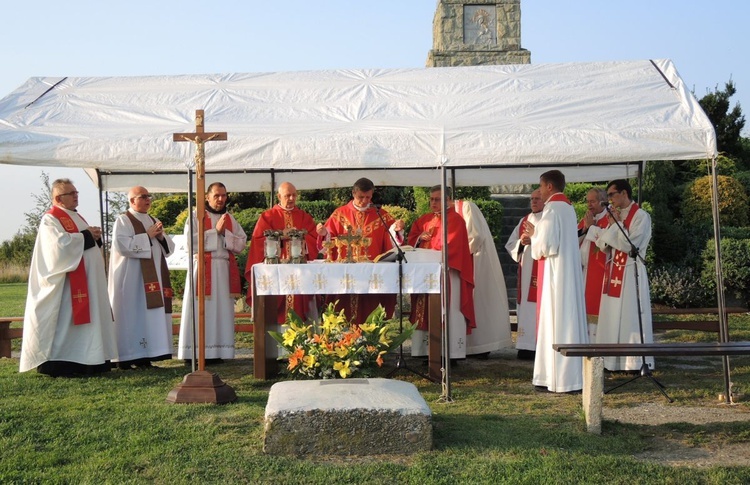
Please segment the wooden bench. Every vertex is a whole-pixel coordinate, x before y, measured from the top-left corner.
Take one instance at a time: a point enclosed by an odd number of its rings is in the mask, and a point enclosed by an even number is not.
[[[0,317],[0,358],[11,358],[11,343],[12,339],[22,338],[23,334],[23,328],[10,328],[10,323],[23,321],[23,317]],[[245,324],[235,323],[235,333],[253,333],[254,329],[254,324]],[[182,317],[178,312],[172,315],[173,320],[177,320],[172,327],[172,335],[179,335],[180,324],[178,320]],[[251,318],[251,313],[236,313],[234,318]]]
[[[10,324],[13,322],[23,321],[23,317],[0,317],[0,358],[6,357],[11,358],[11,340],[15,338],[21,338],[23,333],[23,328],[10,328]]]
[[[582,392],[584,413],[588,432],[601,434],[602,406],[602,400],[604,392],[604,357],[645,356],[733,356],[750,354],[750,342],[735,342],[681,343],[619,344],[554,344],[552,348],[565,356],[574,357],[583,357],[583,376],[584,386]]]
[[[712,332],[719,333],[719,313],[718,308],[652,308],[653,331],[680,330],[690,330]],[[690,315],[712,315],[712,318],[706,318],[699,320],[675,320],[664,318],[670,316],[687,316]],[[747,313],[748,309],[740,307],[729,307],[724,309],[727,317],[731,314],[740,314]]]

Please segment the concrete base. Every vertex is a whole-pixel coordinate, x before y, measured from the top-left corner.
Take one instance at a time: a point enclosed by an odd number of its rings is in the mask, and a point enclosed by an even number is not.
[[[431,411],[413,384],[401,381],[377,378],[373,379],[319,380],[309,381],[287,381],[274,384],[271,388],[265,413],[264,452],[274,455],[355,455],[408,454],[430,450],[432,446],[432,432]]]
[[[603,357],[585,357],[583,360],[583,376],[584,384],[582,392],[583,408],[588,432],[601,434],[603,395],[604,370]]]

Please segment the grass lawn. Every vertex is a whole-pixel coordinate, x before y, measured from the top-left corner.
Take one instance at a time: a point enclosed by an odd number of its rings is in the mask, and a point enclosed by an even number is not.
[[[750,466],[742,466],[745,456],[718,466],[676,466],[644,458],[667,440],[683,449],[707,453],[740,445],[750,449],[750,421],[641,425],[605,420],[601,436],[585,433],[580,396],[536,393],[531,385],[531,363],[516,360],[513,352],[493,353],[487,361],[466,360],[453,370],[452,403],[440,403],[441,387],[400,371],[397,378],[414,383],[433,411],[434,450],[409,456],[389,456],[386,450],[373,450],[378,455],[364,458],[340,456],[299,458],[266,456],[262,451],[264,409],[271,383],[252,378],[252,359],[238,359],[210,369],[236,390],[238,402],[224,406],[168,404],[164,399],[188,371],[177,360],[167,361],[150,370],[115,371],[95,378],[54,379],[32,372],[18,374],[18,359],[0,359],[0,483],[354,483],[361,484],[402,483],[437,484],[470,483],[623,483],[702,483],[733,484],[750,483]],[[676,414],[689,407],[722,408],[715,396],[723,391],[720,359],[678,359],[658,359],[656,375],[676,402],[667,408]],[[648,403],[667,404],[661,395],[647,380],[641,379],[605,397],[608,408],[626,408]],[[732,358],[732,379],[737,390],[750,395],[750,357]],[[750,316],[736,316],[731,321],[741,335],[750,329]],[[747,397],[731,409],[750,418],[750,402]],[[418,369],[421,362],[409,359],[409,365]],[[390,358],[384,371],[392,369]],[[0,296],[9,290],[0,286]]]

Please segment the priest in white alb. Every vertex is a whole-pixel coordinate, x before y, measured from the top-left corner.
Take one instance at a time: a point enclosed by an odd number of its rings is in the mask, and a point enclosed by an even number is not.
[[[583,284],[580,255],[577,232],[577,218],[572,205],[563,192],[565,185],[565,176],[558,170],[551,170],[540,175],[540,191],[545,204],[540,220],[535,226],[527,221],[525,225],[531,237],[532,256],[539,261],[538,329],[533,384],[538,389],[557,393],[581,391],[583,385],[582,357],[565,357],[553,349],[553,344],[567,344],[588,343]]]
[[[151,206],[152,197],[146,188],[137,186],[130,189],[128,195],[130,209],[116,219],[113,230],[109,274],[108,289],[115,320],[118,355],[118,368],[129,369],[136,367],[151,367],[153,361],[172,359],[172,301],[173,295],[165,256],[174,252],[174,243],[165,233],[161,222],[147,213]]]
[[[607,188],[607,196],[610,200],[612,208],[609,212],[608,219],[609,227],[600,230],[596,243],[599,248],[607,253],[607,265],[605,269],[605,278],[600,307],[597,337],[597,343],[653,343],[653,334],[649,284],[644,260],[647,247],[651,237],[651,217],[632,200],[632,188],[627,180],[619,179],[611,181]],[[640,357],[604,357],[604,367],[611,371],[639,371],[645,361]],[[640,252],[635,258],[630,255],[631,248],[625,233]],[[654,369],[654,357],[646,357],[645,364]],[[638,288],[636,288],[636,265],[638,269]],[[639,297],[641,312],[639,320],[638,307]],[[643,336],[639,330],[642,323]],[[618,226],[619,222],[625,234]]]
[[[214,182],[207,188],[204,221],[204,257],[206,274],[205,283],[205,356],[207,364],[218,363],[225,359],[232,359],[235,355],[235,302],[242,292],[239,268],[235,256],[245,249],[247,238],[244,230],[237,221],[227,210],[228,195],[225,185],[220,182]],[[178,349],[178,358],[183,359],[188,363],[193,359],[193,323],[197,323],[198,304],[196,297],[197,260],[193,277],[187,276],[183,300]],[[192,217],[194,258],[197,258],[198,243],[197,236],[197,220],[194,213]],[[185,236],[190,238],[190,226],[185,224]]]
[[[43,215],[40,222],[30,268],[27,299],[24,317],[20,364],[20,373],[36,368],[38,372],[55,377],[94,374],[111,370],[110,361],[117,357],[112,316],[107,295],[104,262],[101,250],[101,228],[89,225],[76,211],[79,193],[69,179],[58,179],[53,182],[51,188],[52,208]]]
[[[478,206],[470,200],[455,200],[455,210],[465,220],[470,251],[473,259],[474,273],[474,311],[476,326],[466,337],[466,353],[468,357],[485,358],[490,352],[512,346],[507,290],[503,272],[489,225]]]
[[[530,200],[531,212],[522,218],[512,232],[505,246],[512,259],[518,263],[516,305],[517,325],[516,340],[517,358],[523,360],[533,360],[535,356],[537,332],[537,308],[538,262],[532,257],[530,247],[531,239],[525,228],[525,222],[529,221],[532,225],[536,225],[541,217],[544,206],[540,190],[536,189],[531,193]]]

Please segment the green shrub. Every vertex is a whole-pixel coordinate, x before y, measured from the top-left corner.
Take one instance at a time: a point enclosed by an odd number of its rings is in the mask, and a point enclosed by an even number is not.
[[[171,226],[167,227],[166,232],[170,234],[183,234],[185,225],[187,220],[188,210],[186,207],[175,219],[175,222]]]
[[[500,237],[502,229],[504,208],[500,202],[493,200],[473,200],[482,213],[486,220],[492,234],[495,245],[499,246],[501,243]]]
[[[186,280],[187,270],[169,270],[170,279],[175,298],[182,298],[184,294]]]
[[[256,224],[260,216],[266,209],[254,207],[237,212],[233,214],[238,223],[241,225],[250,240]]]
[[[590,189],[599,187],[603,189],[607,182],[597,185],[590,183],[567,183],[565,187],[564,193],[573,204],[583,202],[585,207],[585,199],[587,194]]]
[[[0,261],[4,261],[11,264],[28,268],[30,264],[34,248],[36,237],[36,230],[32,233],[16,233],[11,240],[3,241],[0,247]]]
[[[160,220],[165,227],[169,227],[174,225],[177,219],[178,215],[186,209],[188,204],[186,194],[172,194],[170,195],[159,196],[153,200],[149,214]]]
[[[721,225],[743,226],[748,224],[748,197],[743,186],[734,177],[719,175],[717,178],[718,184],[720,221]],[[688,222],[697,223],[711,223],[713,219],[711,206],[712,182],[712,176],[704,176],[695,180],[685,188],[682,208],[683,216]]]
[[[711,300],[712,293],[703,283],[696,270],[690,267],[681,267],[673,265],[664,265],[654,270],[649,273],[649,281],[651,301],[678,308],[701,307],[707,305]]]
[[[303,201],[298,201],[297,206],[312,216],[316,223],[324,223],[338,206],[333,200],[321,200],[309,201],[305,200]]]
[[[721,243],[722,270],[725,289],[727,296],[735,298],[747,305],[750,301],[750,239],[735,239],[723,236]],[[702,256],[703,264],[701,279],[708,290],[715,293],[716,289],[715,274],[715,244],[713,239],[708,241]]]

